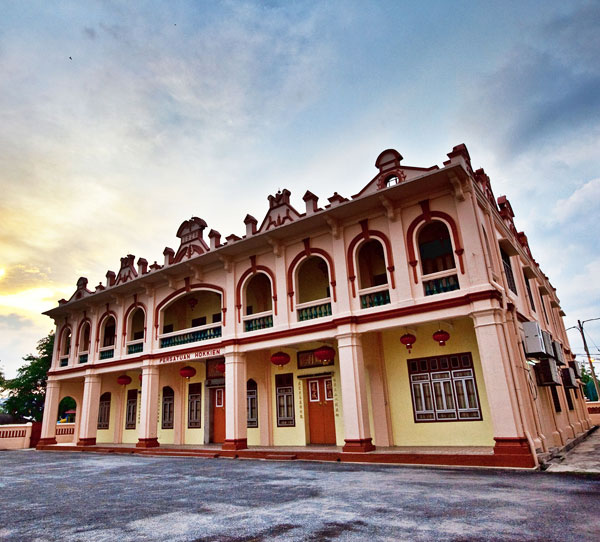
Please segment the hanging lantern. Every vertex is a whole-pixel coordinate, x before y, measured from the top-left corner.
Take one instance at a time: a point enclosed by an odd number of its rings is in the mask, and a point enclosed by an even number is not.
[[[403,345],[405,345],[409,353],[410,353],[413,345],[416,341],[416,336],[410,333],[408,333],[401,336],[400,341]]]
[[[141,384],[142,380],[142,373],[140,373],[138,377]]]
[[[290,360],[290,356],[286,353],[281,351],[271,355],[271,362],[275,365],[282,367],[287,364]]]
[[[196,372],[195,368],[188,366],[184,366],[186,367],[181,368],[179,372],[181,376],[188,379],[194,376],[195,376]]]
[[[226,369],[225,363],[222,361],[217,364],[216,365],[216,370],[221,373],[224,374]]]
[[[328,346],[323,346],[314,351],[314,355],[316,359],[322,362],[330,363],[334,359],[336,351],[332,347]]]
[[[130,384],[132,380],[130,376],[126,375],[122,375],[117,378],[117,383],[120,385],[125,386]]]
[[[445,346],[450,337],[449,333],[443,330],[438,330],[432,336],[434,340],[438,342],[440,346]]]

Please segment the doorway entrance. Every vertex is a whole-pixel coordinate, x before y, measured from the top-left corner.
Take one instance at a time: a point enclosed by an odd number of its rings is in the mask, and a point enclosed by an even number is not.
[[[331,377],[322,377],[307,380],[308,411],[309,431],[310,444],[336,444],[335,419],[333,401],[333,389]]]
[[[210,443],[223,443],[225,440],[225,387],[216,387],[210,389],[211,412],[210,417]]]

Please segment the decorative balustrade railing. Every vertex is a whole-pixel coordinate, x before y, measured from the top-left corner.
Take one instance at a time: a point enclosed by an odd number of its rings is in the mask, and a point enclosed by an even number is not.
[[[101,360],[113,358],[115,352],[114,348],[108,348],[100,351],[99,359]]]
[[[424,292],[426,296],[457,290],[460,288],[458,277],[456,274],[446,276],[423,281]]]
[[[127,354],[133,354],[142,352],[144,347],[143,343],[143,339],[142,339],[137,342],[127,343]]]
[[[244,318],[244,330],[246,332],[264,329],[273,327],[273,316],[271,312],[248,316]]]
[[[298,316],[298,321],[305,321],[318,318],[330,316],[332,315],[332,309],[330,300],[325,301],[321,300],[315,303],[311,302],[297,305],[296,309]]]
[[[361,309],[375,307],[388,304],[390,303],[390,296],[389,291],[387,288],[384,290],[379,290],[379,291],[360,293]]]
[[[160,337],[160,348],[164,348],[212,339],[221,337],[222,333],[222,328],[220,324],[216,325],[212,325],[193,330],[184,330],[167,334]]]
[[[88,361],[88,353],[81,353],[79,356],[79,363],[82,364],[87,363]]]

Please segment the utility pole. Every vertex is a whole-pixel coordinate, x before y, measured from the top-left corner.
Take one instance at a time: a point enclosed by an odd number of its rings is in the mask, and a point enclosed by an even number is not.
[[[583,328],[583,324],[587,321],[581,322],[583,321],[577,320],[578,324],[577,328],[578,328],[582,338],[585,351],[587,356],[592,378],[593,380],[598,397],[600,397],[600,388],[594,369],[591,356],[588,347]],[[592,320],[598,320],[597,318]]]

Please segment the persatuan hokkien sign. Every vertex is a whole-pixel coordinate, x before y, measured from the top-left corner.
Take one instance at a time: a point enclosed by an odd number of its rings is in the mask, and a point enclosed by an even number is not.
[[[190,352],[179,354],[170,355],[159,358],[159,363],[166,363],[182,361],[190,361],[213,357],[221,355],[221,348],[213,348],[211,349],[207,349]]]

